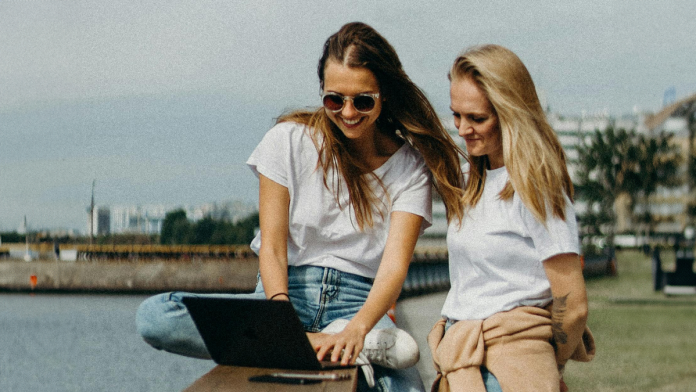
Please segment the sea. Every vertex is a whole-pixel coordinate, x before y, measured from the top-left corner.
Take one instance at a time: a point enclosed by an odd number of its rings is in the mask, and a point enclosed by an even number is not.
[[[13,293],[0,293],[0,392],[38,392],[121,391],[128,392],[167,391],[181,391],[215,366],[212,361],[189,358],[153,349],[137,334],[134,320],[137,307],[148,296],[142,295],[99,295],[77,294]]]

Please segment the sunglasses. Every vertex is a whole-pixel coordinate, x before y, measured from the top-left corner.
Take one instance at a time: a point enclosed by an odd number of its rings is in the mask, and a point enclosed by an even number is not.
[[[353,96],[346,96],[336,93],[324,93],[322,97],[323,106],[327,109],[335,113],[339,112],[343,109],[346,100],[351,100],[356,111],[363,113],[367,113],[373,110],[376,104],[376,100],[379,99],[380,93],[370,93],[360,94]]]

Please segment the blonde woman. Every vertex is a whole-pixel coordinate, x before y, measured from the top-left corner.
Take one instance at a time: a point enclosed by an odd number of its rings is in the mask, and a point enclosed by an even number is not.
[[[461,390],[464,385],[481,391],[498,387],[491,381],[490,372],[497,379],[503,391],[558,391],[562,386],[562,369],[581,343],[588,312],[587,300],[579,253],[578,229],[572,203],[573,187],[567,170],[564,152],[553,130],[547,122],[530,75],[521,60],[511,51],[501,46],[487,45],[469,49],[456,59],[450,71],[451,108],[459,135],[465,142],[469,163],[462,202],[465,211],[462,221],[450,221],[447,238],[452,285],[442,310],[443,319],[436,324],[428,338],[439,373],[435,388],[442,390]],[[577,359],[589,360],[591,351],[584,356],[577,354]]]
[[[255,292],[244,297],[291,301],[321,359],[353,363],[362,351],[371,349],[366,340],[373,329],[393,329],[394,325],[385,314],[399,296],[418,236],[431,223],[431,187],[435,186],[448,208],[448,216],[462,216],[459,151],[422,92],[406,75],[392,46],[371,27],[361,23],[349,23],[327,39],[318,67],[322,106],[315,110],[294,112],[281,117],[277,125],[269,131],[246,162],[259,179],[260,234],[252,241],[252,247],[259,255],[260,281]],[[208,353],[181,300],[191,293],[168,293],[148,299],[140,307],[137,318],[138,329],[147,342],[157,348],[185,355],[208,358]],[[423,385],[417,370],[412,366],[418,358],[418,350],[414,340],[415,357],[373,362],[376,381],[374,389],[359,379],[359,390],[394,391],[423,391]]]

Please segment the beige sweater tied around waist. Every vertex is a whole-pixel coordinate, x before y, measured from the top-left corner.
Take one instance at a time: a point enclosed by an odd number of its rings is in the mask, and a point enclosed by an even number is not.
[[[498,313],[485,320],[468,320],[458,321],[445,332],[446,320],[442,319],[435,324],[427,338],[438,375],[432,387],[433,392],[455,391],[478,392],[486,392],[479,366],[486,366],[499,382],[503,391],[528,392],[557,392],[560,388],[560,378],[552,344],[551,313],[546,309],[534,307],[519,307],[510,311]],[[593,336],[586,326],[580,343],[570,359],[585,362],[589,361],[594,357],[595,349]]]

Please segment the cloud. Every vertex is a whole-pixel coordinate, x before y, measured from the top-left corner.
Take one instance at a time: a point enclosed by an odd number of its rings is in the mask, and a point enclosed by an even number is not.
[[[693,8],[688,0],[653,3],[610,2],[589,0],[575,2],[539,1],[440,2],[400,1],[328,1],[317,3],[298,1],[105,1],[58,1],[0,2],[0,130],[1,198],[0,228],[14,228],[16,220],[29,211],[37,225],[83,225],[82,212],[92,179],[96,178],[101,199],[115,204],[168,202],[183,203],[207,202],[222,198],[255,198],[257,183],[243,164],[257,142],[283,110],[319,104],[316,65],[324,40],[344,23],[359,20],[371,24],[396,47],[406,70],[444,116],[448,114],[447,71],[457,52],[473,44],[496,43],[508,46],[522,58],[552,109],[564,114],[606,110],[614,114],[630,112],[634,106],[658,111],[664,90],[674,85],[678,99],[696,92],[696,19],[685,10]]]

